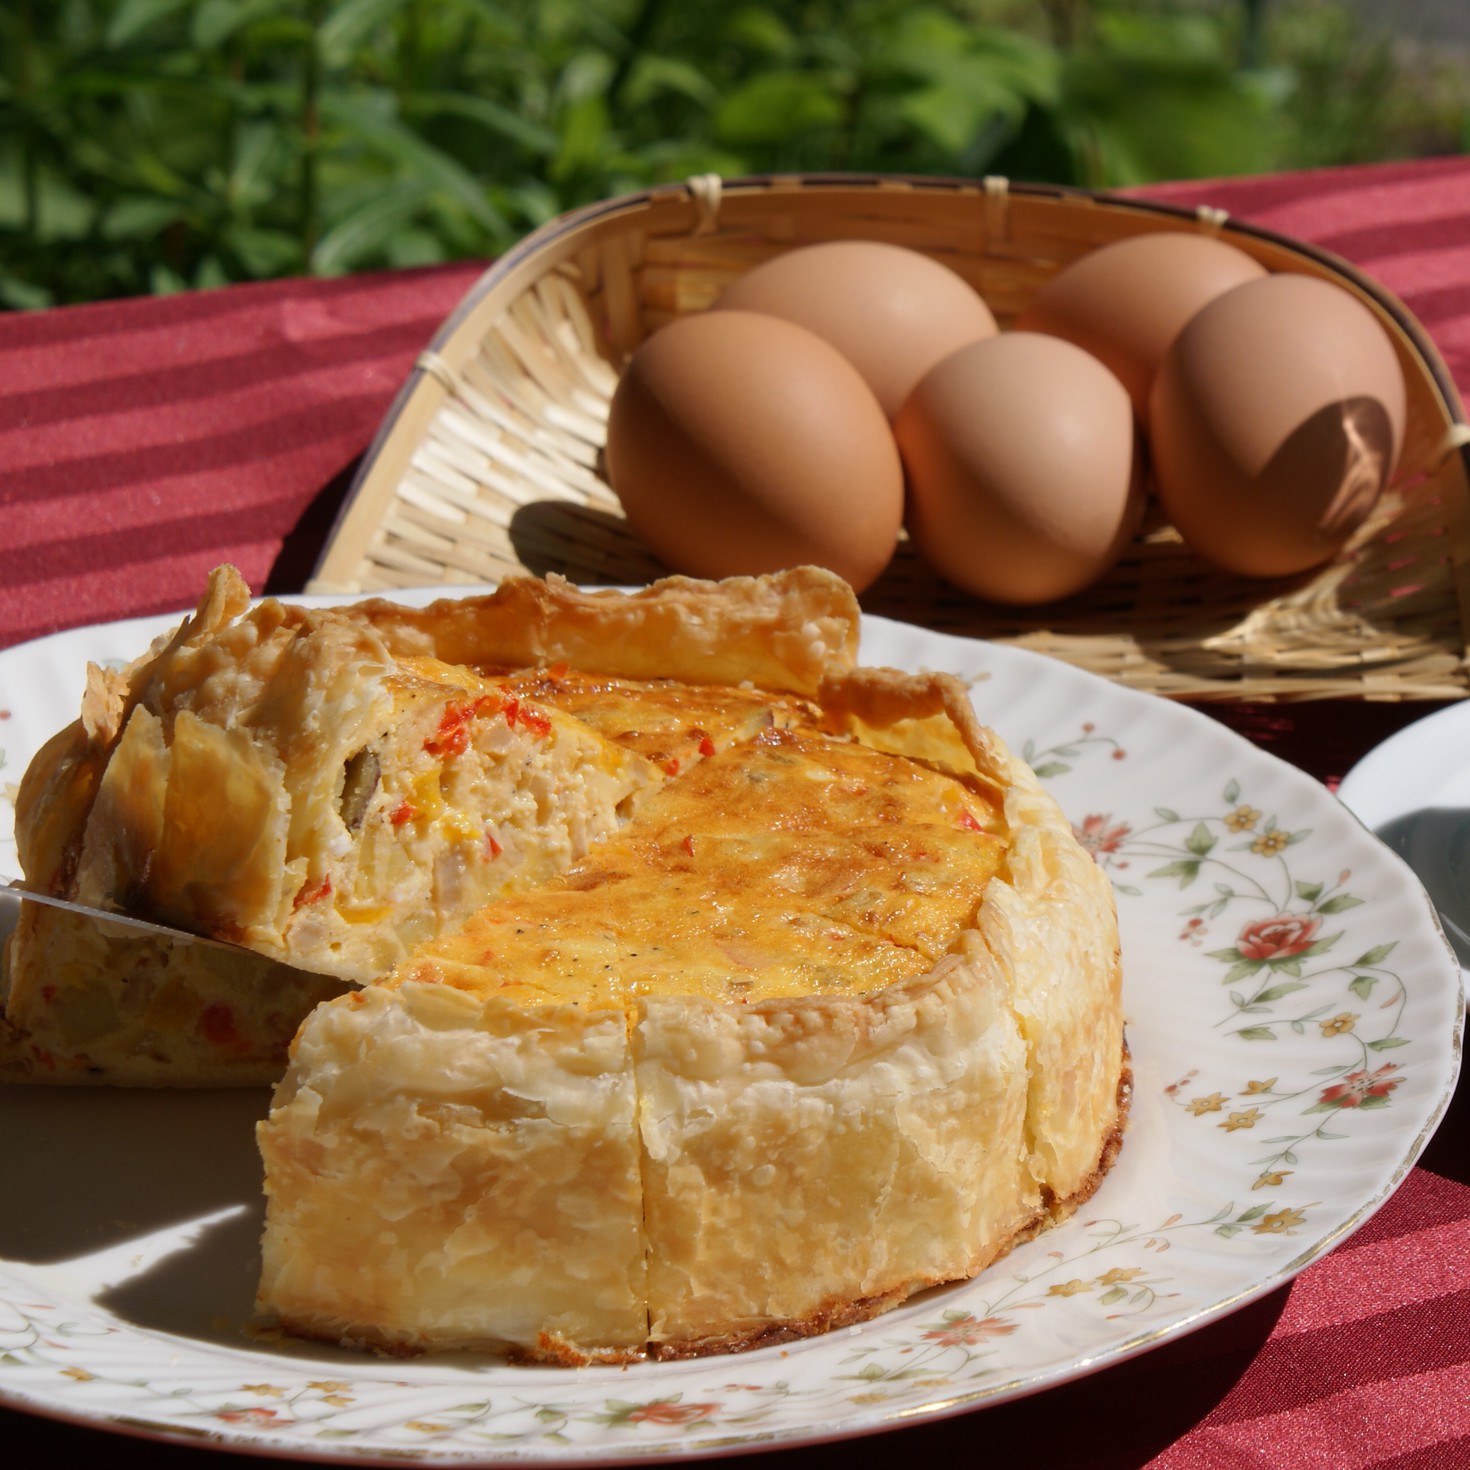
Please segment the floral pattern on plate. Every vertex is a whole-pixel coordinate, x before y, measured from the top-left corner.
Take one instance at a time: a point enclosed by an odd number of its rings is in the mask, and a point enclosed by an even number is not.
[[[977,707],[1049,785],[1117,891],[1136,1095],[1120,1162],[1085,1210],[968,1282],[934,1290],[877,1320],[808,1341],[736,1356],[617,1369],[533,1370],[461,1355],[395,1363],[250,1334],[249,1313],[260,1205],[249,1130],[266,1097],[191,1097],[188,1139],[170,1140],[168,1098],[99,1099],[20,1088],[1,1096],[0,1161],[22,1218],[0,1229],[0,1401],[155,1434],[322,1458],[559,1463],[677,1457],[858,1433],[1001,1400],[1084,1373],[1195,1326],[1284,1282],[1372,1213],[1404,1175],[1448,1100],[1460,1059],[1459,972],[1415,880],[1320,785],[1201,715],[1041,657],[874,619],[865,624],[863,659],[907,669],[948,668],[970,681]],[[131,658],[168,620],[143,619],[73,632],[0,653],[0,750],[11,782],[46,737],[75,716],[86,660]],[[65,1164],[74,1132],[118,1162],[112,1177],[70,1178]],[[157,1206],[159,1158],[199,1154],[168,1211]],[[72,1230],[60,1244],[48,1232],[62,1195]],[[14,870],[14,841],[4,832],[0,860]]]

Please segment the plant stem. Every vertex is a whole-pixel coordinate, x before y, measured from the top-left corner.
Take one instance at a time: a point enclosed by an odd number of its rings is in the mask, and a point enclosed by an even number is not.
[[[22,123],[20,140],[22,177],[24,231],[31,245],[39,245],[41,223],[40,212],[39,165],[35,116],[35,66],[36,52],[32,19],[31,0],[20,0],[16,14],[17,48],[18,57],[16,91]]]
[[[303,68],[300,125],[302,145],[302,165],[300,187],[300,234],[304,263],[309,270],[319,231],[319,191],[318,168],[320,140],[320,99],[321,75],[319,39],[325,8],[325,0],[312,0],[309,17],[309,33]]]
[[[1244,15],[1239,55],[1239,65],[1244,71],[1256,70],[1262,65],[1264,57],[1264,32],[1266,0],[1242,0]]]
[[[607,89],[609,107],[615,107],[628,80],[634,65],[641,54],[656,24],[663,6],[663,0],[643,0],[626,37],[626,46],[618,61]]]

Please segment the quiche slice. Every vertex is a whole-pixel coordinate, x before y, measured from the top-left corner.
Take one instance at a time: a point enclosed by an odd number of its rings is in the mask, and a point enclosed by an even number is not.
[[[675,578],[637,595],[600,601],[560,583],[512,582],[494,594],[412,611],[381,603],[311,610],[268,599],[253,606],[237,572],[219,569],[192,617],[124,671],[90,670],[80,718],[43,748],[24,775],[17,800],[17,841],[26,878],[58,896],[159,921],[239,946],[234,951],[108,928],[40,905],[23,904],[0,991],[0,1075],[46,1081],[189,1085],[275,1082],[297,1024],[325,997],[381,977],[421,943],[501,895],[537,886],[628,820],[642,798],[677,769],[678,752],[656,760],[495,672],[508,664],[580,654],[594,630],[620,635],[606,662],[638,671],[638,660],[717,668],[744,645],[764,651],[739,659],[776,689],[813,689],[825,667],[850,662],[856,639],[855,600],[837,578],[804,572],[728,584],[714,600],[706,587]]]
[[[762,724],[652,792],[631,822],[537,890],[491,902],[456,930],[423,946],[385,982],[322,1006],[306,1020],[260,1136],[268,1200],[259,1307],[289,1332],[387,1351],[486,1349],[563,1364],[756,1347],[868,1317],[927,1286],[973,1275],[1015,1242],[1074,1209],[1096,1186],[1119,1144],[1127,1095],[1117,936],[1109,885],[1028,769],[979,723],[956,680],[856,670],[828,677],[804,718]],[[683,687],[675,700],[688,727],[727,727],[744,691]],[[603,685],[605,726],[624,726],[645,696],[659,709],[675,692]],[[541,676],[540,696],[588,708],[585,682]]]

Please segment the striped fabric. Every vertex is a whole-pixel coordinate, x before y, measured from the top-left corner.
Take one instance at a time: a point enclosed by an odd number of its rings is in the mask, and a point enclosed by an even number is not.
[[[329,528],[336,501],[416,354],[480,271],[475,265],[319,282],[286,282],[0,318],[0,510],[7,532],[0,546],[0,647],[68,626],[192,605],[210,567],[235,562],[256,590],[299,589]]]
[[[472,265],[317,282],[289,282],[0,318],[0,647],[67,626],[189,605],[213,564],[234,561],[257,591],[299,589],[324,541],[347,480],[416,354],[479,273]],[[770,1452],[761,1458],[768,1470],[824,1470],[897,1462],[1074,1470],[1457,1470],[1470,1466],[1470,1103],[1464,1087],[1423,1158],[1395,1197],[1351,1239],[1292,1283],[1229,1317],[1129,1362],[1030,1399],[861,1441]],[[1470,158],[1153,188],[1150,197],[1212,206],[1341,254],[1395,291],[1427,327],[1464,391],[1470,392]],[[1211,712],[1329,782],[1422,706],[1214,708]],[[206,1447],[152,1444],[0,1410],[6,1464],[148,1465],[153,1470],[221,1463]]]

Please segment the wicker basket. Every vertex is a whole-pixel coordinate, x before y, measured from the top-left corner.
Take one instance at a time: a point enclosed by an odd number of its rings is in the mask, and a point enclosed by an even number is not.
[[[548,223],[485,272],[419,359],[366,456],[312,582],[312,590],[342,592],[495,581],[509,574],[559,572],[580,584],[641,584],[666,571],[629,531],[600,468],[606,413],[621,363],[649,333],[671,318],[708,307],[731,280],[767,257],[798,245],[841,237],[897,242],[942,260],[979,289],[1004,327],[1053,273],[1090,248],[1146,230],[1216,233],[1272,269],[1321,275],[1347,287],[1374,310],[1392,336],[1408,382],[1408,429],[1399,474],[1372,521],[1343,557],[1310,575],[1273,583],[1245,582],[1202,565],[1165,523],[1147,523],[1121,564],[1085,593],[1037,610],[991,606],[942,583],[904,542],[888,571],[862,599],[866,610],[945,631],[1025,645],[1142,689],[1189,699],[1458,698],[1470,693],[1467,647],[1469,434],[1457,392],[1433,345],[1404,306],[1338,258],[1204,210],[1190,212],[1118,197],[1004,181],[870,176],[777,176],[725,182],[711,176],[594,205]]]

